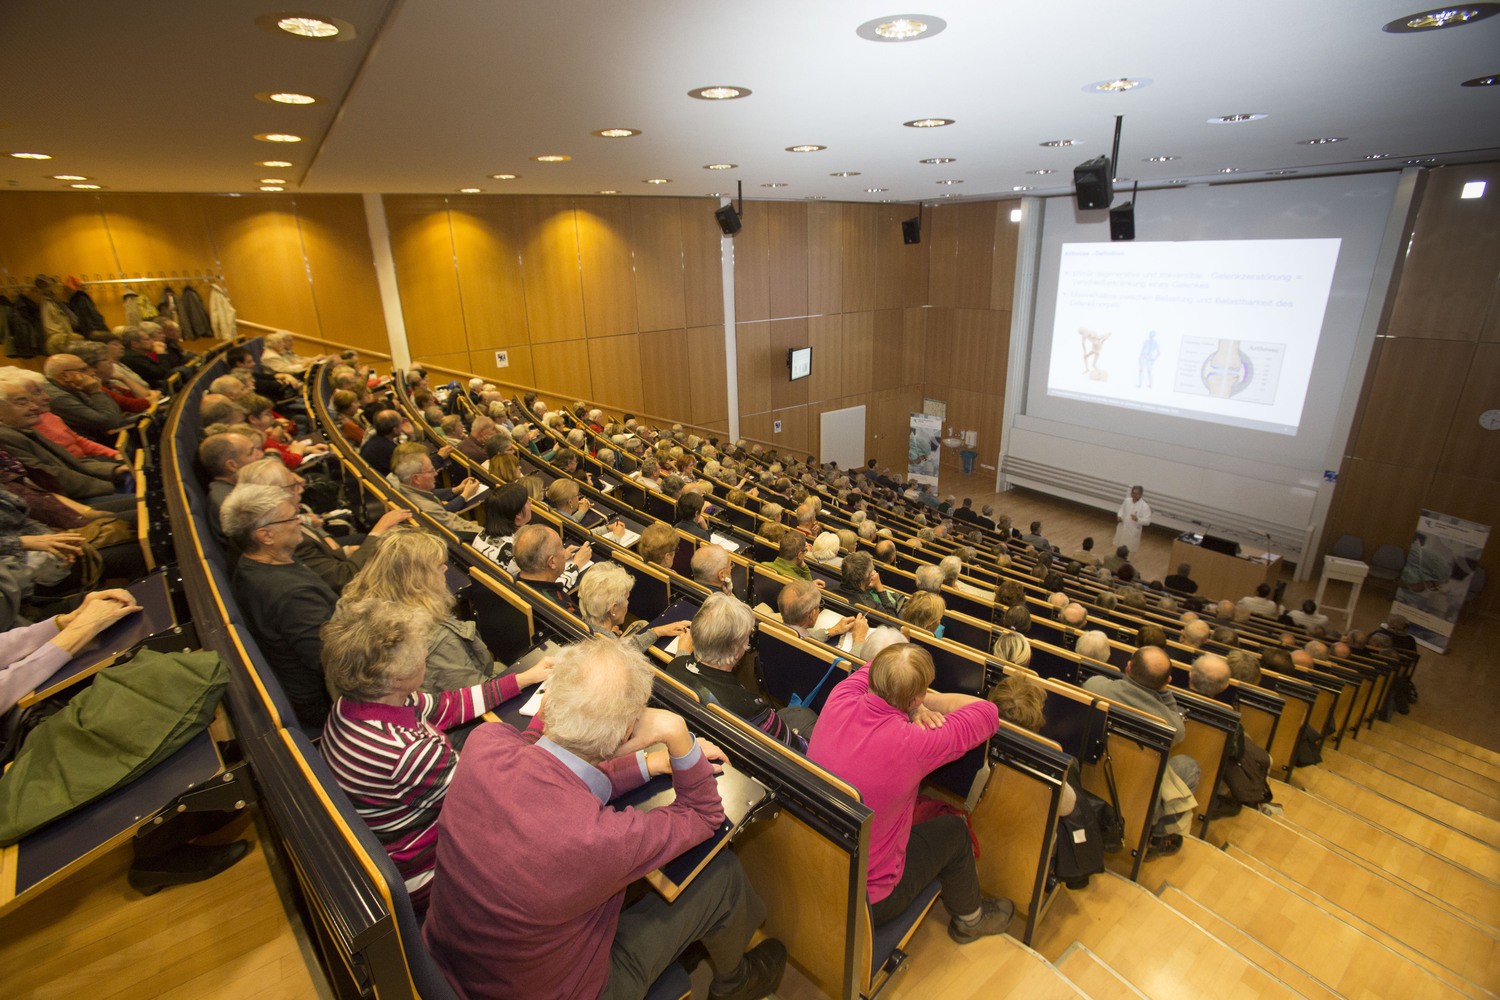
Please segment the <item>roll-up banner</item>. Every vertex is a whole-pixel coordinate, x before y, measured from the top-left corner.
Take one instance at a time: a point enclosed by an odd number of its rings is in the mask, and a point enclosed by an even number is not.
[[[1398,580],[1392,612],[1403,615],[1409,623],[1409,632],[1417,642],[1441,653],[1445,651],[1488,538],[1490,526],[1423,509],[1408,552],[1406,563]]]
[[[908,460],[908,479],[914,482],[928,484],[933,492],[937,491],[940,459],[942,417],[932,414],[912,413],[910,419],[910,430]]]

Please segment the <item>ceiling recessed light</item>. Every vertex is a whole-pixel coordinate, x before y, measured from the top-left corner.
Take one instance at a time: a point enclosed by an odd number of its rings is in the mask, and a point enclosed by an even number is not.
[[[785,182],[770,182],[768,183],[763,183],[759,186],[766,188],[783,188],[789,185]]]
[[[943,19],[924,14],[903,14],[881,17],[866,22],[856,27],[856,35],[870,41],[886,43],[905,42],[933,37],[945,29],[946,23]]]
[[[264,184],[283,184],[287,183],[285,179],[281,178],[261,178],[257,183]]]
[[[963,180],[959,179],[945,179],[934,182],[940,185],[955,185],[963,183]]]
[[[864,189],[866,193],[883,193],[888,191],[888,188],[877,187],[873,187]]]
[[[571,160],[571,156],[567,154],[543,154],[537,156],[531,157],[532,160],[543,163],[551,163],[566,162]]]
[[[1434,157],[1420,157],[1418,158],[1410,158],[1405,160],[1404,164],[1408,166],[1428,166],[1435,165],[1438,160]]]
[[[1122,78],[1096,82],[1087,85],[1082,89],[1086,92],[1103,93],[1123,93],[1149,85],[1152,81],[1148,79]]]
[[[786,151],[797,153],[807,153],[827,150],[827,146],[811,144],[803,144],[790,147],[786,147]]]
[[[49,160],[53,158],[51,154],[35,152],[18,151],[9,153],[10,157],[29,160]]]
[[[592,132],[593,136],[608,138],[620,138],[633,137],[642,134],[641,130],[628,128],[614,127],[616,128],[608,128]]]
[[[72,188],[80,190],[98,190],[102,189],[102,186],[94,183],[76,183],[69,185]]]
[[[1043,168],[1034,170],[1027,171],[1028,174],[1042,176],[1052,174],[1058,172],[1052,168]]]
[[[291,161],[277,160],[268,160],[264,161],[258,161],[255,165],[268,168],[288,168],[294,165]]]
[[[1234,124],[1260,120],[1268,116],[1263,113],[1240,113],[1213,117],[1207,120],[1208,124]]]
[[[651,178],[645,180],[644,183],[655,185],[663,185],[671,182],[671,180],[666,178]]]
[[[1172,179],[1165,181],[1166,184],[1173,185],[1183,185],[1189,183],[1188,179]]]
[[[263,185],[258,189],[263,192],[274,193],[279,193],[285,191],[284,187],[277,185]]]
[[[1382,26],[1383,31],[1391,33],[1409,33],[1443,29],[1471,24],[1500,12],[1500,3],[1462,3],[1428,10],[1401,17]]]
[[[262,133],[254,135],[254,138],[260,141],[279,143],[295,143],[303,140],[300,136],[284,133]]]
[[[849,177],[860,176],[862,172],[854,171],[831,172],[829,176],[834,177],[839,177],[844,178]]]
[[[1465,182],[1459,198],[1464,199],[1477,199],[1482,197],[1488,184],[1483,180]]]
[[[689,90],[688,96],[703,100],[716,101],[738,99],[748,96],[752,93],[750,89],[742,87],[719,85]]]
[[[1219,168],[1217,172],[1223,174],[1228,174],[1236,172],[1239,172],[1240,168],[1232,167],[1226,167],[1224,168]]]
[[[1073,139],[1059,139],[1055,140],[1049,140],[1039,143],[1039,146],[1053,148],[1063,148],[1070,147],[1082,144],[1083,140]]]
[[[903,122],[904,127],[921,128],[931,128],[942,127],[954,124],[956,120],[943,118],[922,118]]]
[[[949,193],[938,196],[943,199],[956,199],[962,197],[959,193]]]
[[[518,179],[518,175],[507,173],[500,173],[498,174],[490,175],[491,179],[506,181]]]
[[[808,196],[804,196],[804,200],[826,200],[826,196],[820,195],[812,195]]]
[[[719,192],[709,192],[704,195],[707,197],[715,198],[724,197],[723,193]]]
[[[1365,154],[1362,159],[1369,161],[1387,159],[1393,154],[1385,153]]]
[[[62,174],[60,175],[52,175],[52,179],[63,181],[86,181],[90,179],[85,175]]]
[[[1337,143],[1347,141],[1347,137],[1318,137],[1304,140],[1298,140],[1295,144],[1314,145],[1321,145]]]
[[[1027,185],[1017,185],[1012,187],[1012,192],[1024,192],[1032,190],[1032,187]]]
[[[1142,162],[1159,163],[1173,161],[1180,158],[1175,155],[1158,155],[1145,158]]]
[[[343,25],[335,19],[308,15],[271,15],[273,27],[282,31],[301,38],[314,39],[331,39],[343,34]]]
[[[618,195],[620,192],[617,190],[611,189],[606,190],[601,190],[596,193],[602,195]]]
[[[1010,222],[1018,222],[1022,221],[1023,215],[1023,210],[1020,208],[1014,208],[1010,210],[1009,216]]]
[[[471,194],[482,193],[482,189],[475,187],[458,188],[458,193]]]
[[[311,95],[292,92],[260,92],[255,95],[256,99],[269,103],[294,106],[311,105],[318,102],[318,98]]]
[[[1277,170],[1267,171],[1267,175],[1272,176],[1282,176],[1298,174],[1300,171],[1293,169],[1281,169]]]
[[[923,164],[934,165],[938,165],[956,162],[956,157],[933,157],[920,160],[919,162]]]
[[[1493,86],[1500,82],[1500,74],[1492,74],[1486,76],[1478,77],[1465,81],[1460,85],[1466,87],[1482,87]]]
[[[704,165],[703,169],[718,171],[733,169],[737,168],[739,164],[727,163],[713,163]]]

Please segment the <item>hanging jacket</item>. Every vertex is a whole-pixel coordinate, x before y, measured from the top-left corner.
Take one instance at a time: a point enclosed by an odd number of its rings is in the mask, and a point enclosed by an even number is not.
[[[78,318],[79,324],[79,332],[85,334],[95,331],[105,331],[109,329],[91,297],[87,292],[81,290],[76,292],[69,298],[68,305]]]
[[[128,290],[123,297],[126,326],[137,326],[143,318],[141,304],[143,300],[139,294]]]
[[[217,284],[211,284],[210,289],[209,311],[213,336],[222,341],[233,341],[238,333],[235,320],[236,311],[230,301],[226,290]]]
[[[44,338],[41,332],[41,315],[39,306],[27,296],[21,295],[13,302],[0,297],[0,301],[9,307],[5,340],[7,355],[13,358],[28,358],[44,354]]]
[[[44,340],[55,335],[69,335],[75,332],[68,313],[56,301],[44,295],[41,299],[39,309]]]
[[[211,321],[209,313],[197,291],[188,285],[178,299],[178,321],[185,340],[202,339],[218,335],[217,326]],[[233,330],[232,318],[229,329]]]

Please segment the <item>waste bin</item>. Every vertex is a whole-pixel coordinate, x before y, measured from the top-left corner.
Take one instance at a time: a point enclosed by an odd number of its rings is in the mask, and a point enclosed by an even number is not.
[[[977,451],[969,449],[965,449],[960,452],[962,464],[963,473],[967,475],[973,472],[975,463],[977,456]]]

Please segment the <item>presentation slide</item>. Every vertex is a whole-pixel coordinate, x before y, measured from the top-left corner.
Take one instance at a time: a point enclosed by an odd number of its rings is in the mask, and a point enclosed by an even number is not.
[[[1295,436],[1300,425],[1342,241],[1336,238],[1063,243],[1060,248],[1046,395]]]

